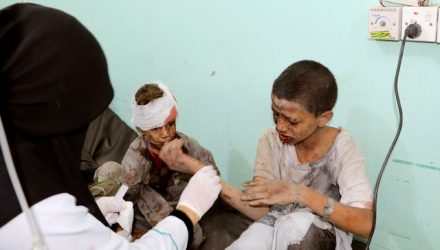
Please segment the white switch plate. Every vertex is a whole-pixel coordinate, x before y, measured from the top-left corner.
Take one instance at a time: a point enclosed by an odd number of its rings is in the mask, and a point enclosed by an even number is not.
[[[436,39],[437,43],[440,43],[440,18],[436,18],[438,19],[437,26],[437,35]],[[440,11],[440,10],[439,8],[439,13]],[[439,14],[437,15],[440,15],[440,13]]]
[[[384,0],[384,2],[389,3],[399,4],[403,5],[412,6],[419,6],[418,1],[419,0]]]
[[[403,7],[402,12],[402,30],[401,34],[403,38],[406,27],[411,24],[416,23],[422,27],[421,35],[417,38],[414,39],[408,38],[406,39],[409,41],[436,42],[437,30],[438,7]]]
[[[368,35],[369,39],[374,40],[385,40],[396,41],[400,40],[401,24],[401,17],[402,7],[371,7],[369,10],[369,24]]]

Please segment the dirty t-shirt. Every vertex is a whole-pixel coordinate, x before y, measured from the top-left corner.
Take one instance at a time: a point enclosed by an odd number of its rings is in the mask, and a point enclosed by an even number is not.
[[[176,206],[181,194],[188,183],[191,175],[186,174],[169,170],[166,165],[158,169],[154,169],[153,158],[148,153],[147,146],[148,142],[145,138],[140,136],[132,142],[122,162],[122,182],[130,187],[131,192],[138,193],[138,198],[136,202],[141,212],[151,226],[155,225],[169,214]],[[199,160],[205,165],[211,165],[216,167],[213,156],[210,151],[201,146],[196,140],[178,131],[177,137],[184,139],[184,149],[186,153]],[[165,169],[167,173],[162,173]]]
[[[298,184],[302,184],[338,201],[349,206],[363,208],[369,208],[372,201],[372,195],[364,159],[359,147],[349,132],[343,129],[339,133],[330,149],[321,160],[311,163],[300,163],[296,152],[295,146],[282,143],[278,136],[277,132],[273,127],[265,131],[260,139],[257,150],[254,172],[254,176],[258,176],[276,180],[291,181]],[[289,213],[296,209],[291,206],[272,206],[270,214],[275,214],[280,215]],[[261,222],[272,226],[277,217],[267,216],[261,220]],[[348,240],[340,230],[336,230],[337,241],[343,240],[344,241]],[[343,237],[347,239],[339,239]]]

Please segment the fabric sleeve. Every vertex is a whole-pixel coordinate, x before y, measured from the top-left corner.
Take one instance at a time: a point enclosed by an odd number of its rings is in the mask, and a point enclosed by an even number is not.
[[[270,179],[278,179],[281,177],[276,175],[274,170],[276,162],[274,156],[276,148],[273,136],[273,131],[267,129],[260,138],[258,143],[254,168],[254,176],[258,176]]]
[[[170,216],[164,219],[146,234],[136,241],[131,243],[121,236],[115,233],[109,228],[105,226],[89,213],[85,207],[75,205],[75,198],[67,194],[59,194],[48,198],[34,205],[31,209],[36,218],[45,242],[49,249],[57,249],[74,250],[79,249],[116,250],[139,249],[154,250],[181,250],[186,249],[188,233],[184,222],[174,216]],[[29,227],[23,213],[22,213],[0,228],[0,249],[31,249],[31,238]]]
[[[130,146],[127,151],[121,163],[122,167],[122,182],[130,187],[132,187],[140,183],[145,173],[149,174],[145,169],[146,161],[144,156],[142,156],[140,152],[141,142],[140,138],[137,138]]]
[[[160,222],[153,228],[139,239],[131,244],[138,249],[150,249],[169,250],[173,249],[180,250],[186,249],[188,237],[188,232],[184,222],[176,217],[172,216],[169,216]]]
[[[336,175],[338,185],[341,196],[341,203],[355,207],[364,208],[370,208],[372,200],[372,196],[371,189],[366,169],[364,156],[362,154],[359,147],[352,136],[347,133],[338,143],[337,148],[338,153]]]

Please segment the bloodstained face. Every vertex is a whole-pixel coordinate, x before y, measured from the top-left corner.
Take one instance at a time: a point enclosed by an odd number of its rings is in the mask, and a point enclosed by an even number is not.
[[[174,120],[161,127],[148,130],[143,132],[150,144],[151,144],[158,149],[161,149],[164,144],[174,139],[176,134],[176,124],[175,120]]]
[[[313,135],[317,128],[325,125],[320,118],[320,116],[316,117],[313,113],[308,112],[304,107],[304,106],[295,102],[288,101],[284,99],[280,99],[274,95],[272,95],[272,104],[273,118],[276,125],[276,129],[279,135],[279,139],[284,143],[292,145],[298,144],[306,140]]]
[[[170,141],[174,139],[176,136],[176,124],[177,112],[176,107],[173,107],[170,112],[168,116],[165,120],[163,126],[151,129],[145,131],[138,129],[139,132],[145,136],[151,145],[156,148],[160,150],[165,143]]]

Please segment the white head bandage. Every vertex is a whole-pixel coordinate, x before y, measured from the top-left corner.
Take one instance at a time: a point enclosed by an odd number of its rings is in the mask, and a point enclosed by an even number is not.
[[[132,101],[132,122],[134,126],[141,129],[145,131],[148,130],[164,126],[168,122],[177,118],[177,103],[174,97],[170,91],[168,87],[159,81],[151,83],[157,84],[163,92],[163,96],[152,101],[145,105],[138,105],[134,97]]]

